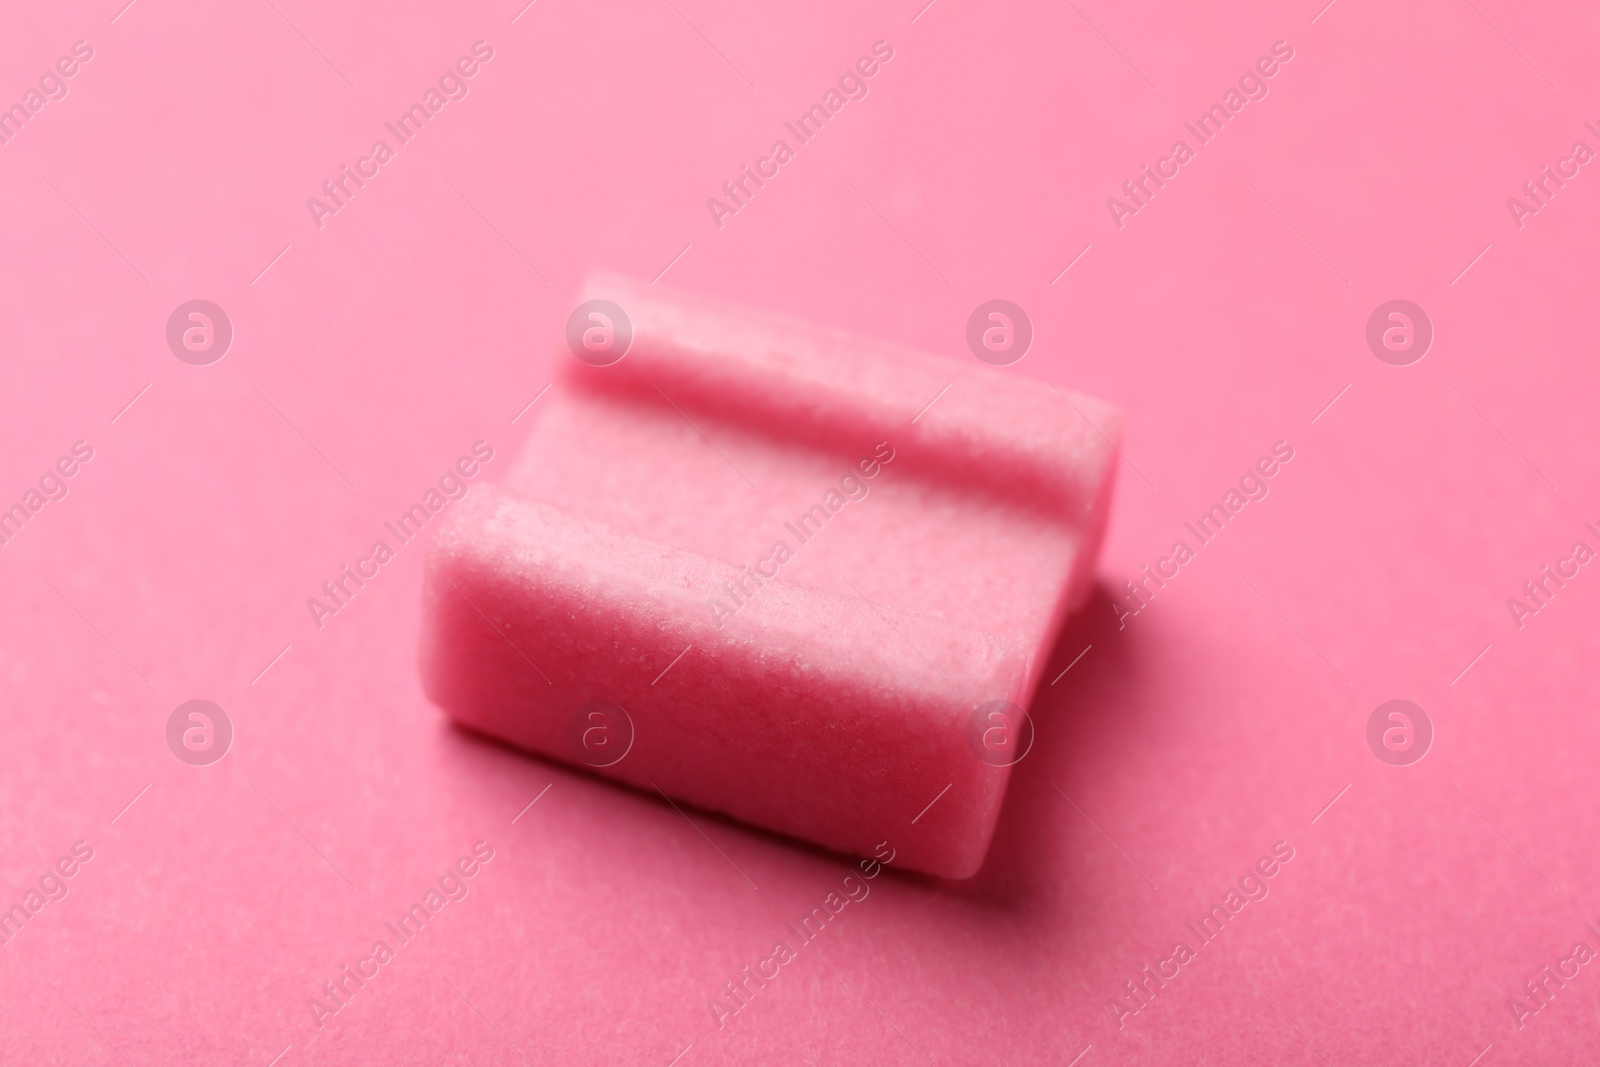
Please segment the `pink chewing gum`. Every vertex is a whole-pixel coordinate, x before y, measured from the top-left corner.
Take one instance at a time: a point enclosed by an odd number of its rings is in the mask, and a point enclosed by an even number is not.
[[[1110,405],[995,369],[949,362],[871,339],[606,276],[591,280],[583,299],[610,301],[568,331],[582,361],[568,357],[506,486],[472,493],[436,535],[425,571],[422,671],[427,692],[455,721],[535,752],[842,852],[868,856],[885,839],[897,849],[896,865],[952,879],[972,876],[983,863],[1013,765],[1033,739],[1025,712],[1063,619],[1086,595],[1109,503],[1121,417]]]

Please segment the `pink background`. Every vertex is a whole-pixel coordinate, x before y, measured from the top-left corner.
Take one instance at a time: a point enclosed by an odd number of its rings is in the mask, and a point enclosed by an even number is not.
[[[1589,566],[1519,631],[1505,601],[1598,521],[1593,303],[1600,179],[1587,167],[1519,230],[1505,200],[1590,133],[1600,16],[1586,6],[1472,2],[1147,5],[787,4],[758,11],[702,0],[537,3],[358,5],[101,0],[19,8],[0,40],[0,99],[15,100],[77,39],[95,56],[1,151],[0,500],[8,506],[80,438],[96,455],[0,554],[0,887],[8,904],[81,839],[95,856],[0,953],[0,1059],[21,1064],[648,1063],[1367,1063],[1575,1063],[1599,1056],[1600,970],[1586,966],[1520,1029],[1506,1002],[1600,921],[1594,778],[1600,576]],[[706,1003],[840,882],[844,860],[696,812],[696,829],[668,805],[452,730],[422,696],[414,668],[421,544],[411,545],[319,632],[304,603],[477,438],[493,443],[499,480],[538,409],[510,422],[547,382],[578,281],[596,266],[653,278],[689,246],[661,280],[967,359],[966,315],[995,296],[1027,308],[1038,337],[1014,369],[1120,403],[1130,423],[1098,599],[1067,629],[1047,678],[1090,650],[1037,704],[1038,746],[1017,769],[988,866],[963,885],[888,874],[720,1031]],[[1107,599],[1280,438],[1297,457],[1148,609],[1119,632]],[[870,88],[720,231],[704,203],[879,38],[896,51]],[[1119,231],[1105,204],[1278,39],[1296,50],[1269,89]],[[304,203],[479,38],[495,59],[321,231]],[[1280,839],[1296,850],[1270,889],[1121,1030],[1106,1005]],[[479,839],[496,857],[411,945],[319,1030],[306,1004]],[[166,748],[166,717],[192,697],[226,708],[238,735],[221,763],[191,768]],[[226,308],[237,336],[221,363],[189,367],[165,347],[167,315],[196,296]],[[1393,368],[1365,347],[1367,315],[1392,297],[1422,304],[1437,334],[1422,362]],[[1425,760],[1392,768],[1366,748],[1368,714],[1396,696],[1420,703],[1437,731]]]

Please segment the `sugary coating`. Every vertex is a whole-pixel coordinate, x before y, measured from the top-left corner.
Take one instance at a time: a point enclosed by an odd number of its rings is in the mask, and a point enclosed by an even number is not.
[[[957,363],[784,318],[602,276],[583,295],[620,305],[633,329],[626,356],[606,367],[572,359],[540,405],[539,421],[503,492],[476,488],[438,535],[430,553],[425,590],[424,677],[431,697],[459,722],[539,753],[846,853],[869,855],[881,840],[893,841],[898,865],[957,879],[980,868],[1003,798],[1010,767],[982,739],[1006,738],[993,724],[1020,729],[1014,710],[992,718],[997,702],[1027,705],[1065,614],[1085,595],[1109,500],[1121,415],[1103,403],[992,368]]]

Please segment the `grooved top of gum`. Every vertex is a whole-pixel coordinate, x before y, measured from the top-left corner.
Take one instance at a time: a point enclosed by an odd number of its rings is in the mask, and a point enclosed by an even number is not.
[[[634,533],[736,564],[754,567],[784,543],[794,554],[780,569],[785,580],[851,594],[1003,637],[1029,651],[1034,681],[1062,620],[1085,594],[1111,494],[1121,414],[1107,404],[1002,370],[940,359],[913,350],[775,315],[603,275],[590,280],[582,296],[612,300],[630,316],[634,338],[624,358],[608,367],[591,367],[563,352],[561,371],[507,485],[518,492]],[[884,453],[894,457],[862,477],[862,462]],[[802,524],[820,503],[825,519]]]
[[[609,367],[594,367],[566,359],[563,379],[572,385],[614,392],[633,390],[652,400],[665,394],[678,406],[800,443],[826,446],[841,439],[891,437],[912,447],[912,464],[932,466],[943,481],[963,480],[975,489],[1011,496],[1063,513],[1069,522],[1083,522],[1092,510],[1122,423],[1120,411],[1105,403],[1006,371],[937,359],[906,347],[712,299],[667,291],[604,273],[588,281],[581,299],[607,298],[621,305],[632,321],[634,340],[625,358]]]

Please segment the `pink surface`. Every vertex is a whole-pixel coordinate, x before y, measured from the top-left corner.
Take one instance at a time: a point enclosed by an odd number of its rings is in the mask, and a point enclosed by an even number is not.
[[[19,9],[0,45],[1,96],[18,101],[82,39],[94,53],[0,150],[7,255],[0,256],[0,501],[40,506],[1,550],[0,884],[33,914],[0,950],[0,1059],[44,1063],[660,1063],[1325,1063],[1573,1063],[1594,1060],[1600,992],[1594,773],[1598,583],[1574,542],[1600,549],[1592,308],[1597,14],[1579,5],[1309,3],[1027,7],[806,5],[756,11],[696,2],[321,8],[288,0],[221,6],[143,0]],[[1016,768],[988,863],[959,886],[884,869],[784,963],[773,950],[793,921],[847,892],[841,860],[489,744],[444,723],[415,672],[422,544],[409,542],[320,630],[305,605],[482,438],[498,450],[478,478],[506,479],[580,280],[595,266],[678,284],[965,360],[968,314],[998,296],[1026,308],[1037,336],[1017,372],[1109,399],[1127,413],[1126,458],[1095,597],[1047,666],[1035,750]],[[895,54],[720,230],[706,203],[882,39]],[[1295,456],[1120,629],[1111,600],[1282,439]],[[235,336],[220,363],[192,367],[167,348],[168,317],[194,298],[225,308]],[[1368,317],[1394,298],[1425,308],[1435,336],[1420,363],[1392,366],[1367,347]],[[1432,750],[1410,767],[1380,761],[1365,736],[1374,709],[1398,697],[1426,710]],[[175,759],[167,720],[192,698],[219,704],[234,729],[230,751],[208,767]],[[376,163],[372,143],[481,39],[494,49],[419,133]],[[1171,146],[1280,40],[1294,49],[1219,134],[1178,162]],[[305,200],[363,158],[377,173],[319,229]],[[1146,165],[1177,170],[1120,228],[1108,203]],[[438,899],[422,934],[375,954],[391,923]],[[470,878],[441,882],[481,840],[495,855]],[[779,970],[732,1013],[724,983]],[[1136,1015],[1127,983],[1176,968]],[[1216,904],[1233,916],[1212,941],[1188,933]],[[349,1001],[330,1016],[307,1003],[337,980]]]

